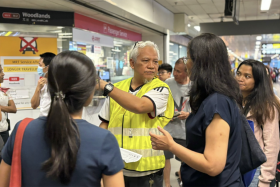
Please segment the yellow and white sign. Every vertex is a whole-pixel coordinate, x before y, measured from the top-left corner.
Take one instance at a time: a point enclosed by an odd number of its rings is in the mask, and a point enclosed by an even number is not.
[[[38,66],[6,66],[3,68],[5,73],[18,72],[37,72],[37,70]]]
[[[40,56],[40,54],[47,52],[51,52],[57,55],[57,38],[51,38],[29,37],[10,37],[0,36],[0,62],[2,66],[5,76],[2,86],[10,88],[9,92],[14,93],[13,98],[17,108],[31,108],[30,99],[33,95],[38,82],[39,76],[37,72]]]
[[[57,54],[57,38],[49,38],[29,37],[9,37],[1,36],[0,39],[0,56],[38,56],[46,52],[51,52],[55,54]]]
[[[4,65],[39,65],[39,59],[4,59]]]

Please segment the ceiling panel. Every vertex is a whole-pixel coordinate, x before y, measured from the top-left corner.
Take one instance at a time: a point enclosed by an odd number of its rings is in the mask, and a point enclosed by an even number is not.
[[[205,14],[206,15],[198,15],[196,16],[200,19],[210,19],[209,15]]]
[[[225,4],[225,0],[212,0],[214,4],[221,4],[219,3],[224,4]]]
[[[182,2],[184,1],[178,0],[167,0],[167,1],[170,5],[175,6],[186,5]]]
[[[200,4],[196,1],[198,0],[183,0],[184,4],[187,5],[195,5]]]
[[[178,11],[182,13],[186,13],[188,15],[192,15],[193,14],[192,10],[191,12],[189,8],[188,10],[188,7],[185,5],[181,6],[174,6],[174,8],[178,10]]]
[[[246,12],[245,11],[246,16],[248,14],[252,15],[250,14],[255,14],[255,16],[258,12],[258,4],[252,1],[245,1],[244,3],[243,1],[244,8]]]
[[[279,19],[279,15],[275,14],[270,15],[268,16],[270,20],[271,19]]]
[[[210,4],[201,4],[202,8],[204,9],[206,13],[219,13],[215,6],[216,5]]]
[[[196,1],[200,4],[208,4],[212,3],[212,0],[198,0]]]
[[[253,20],[257,20],[257,16],[246,16],[246,20],[250,21]]]
[[[178,13],[178,10],[174,8],[171,4],[172,3],[170,3],[166,0],[154,0],[170,11],[174,13]]]
[[[219,13],[224,13],[225,4],[223,3],[217,3],[219,4],[214,4]]]
[[[206,13],[203,8],[199,5],[188,5],[188,9],[189,8],[197,15],[202,14],[206,14]]]
[[[206,19],[202,19],[202,22],[205,23],[213,22],[214,21],[210,18]]]
[[[224,14],[219,14],[221,13],[217,14],[210,14],[208,15],[212,18],[219,18],[224,16]]]

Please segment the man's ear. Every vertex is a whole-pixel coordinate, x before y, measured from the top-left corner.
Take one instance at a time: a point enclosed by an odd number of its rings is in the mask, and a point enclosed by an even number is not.
[[[169,77],[171,77],[171,72],[168,72]]]
[[[134,64],[135,62],[134,63],[133,59],[130,59],[130,65],[133,70],[135,66]]]

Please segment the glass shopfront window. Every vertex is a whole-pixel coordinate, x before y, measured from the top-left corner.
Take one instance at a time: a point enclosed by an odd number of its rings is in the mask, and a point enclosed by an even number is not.
[[[129,52],[134,42],[126,40],[114,38],[114,47],[109,47],[99,46],[87,44],[76,42],[70,42],[69,46],[69,50],[73,50],[81,52],[87,55],[93,62],[100,73],[100,77],[115,83],[133,76],[133,72],[130,66],[129,59]],[[106,72],[108,75],[105,76]]]
[[[170,47],[169,56],[169,61],[172,66],[173,67],[174,67],[176,62],[179,58],[186,57],[187,57],[187,48],[188,47],[184,46],[174,43],[170,42],[169,47]]]

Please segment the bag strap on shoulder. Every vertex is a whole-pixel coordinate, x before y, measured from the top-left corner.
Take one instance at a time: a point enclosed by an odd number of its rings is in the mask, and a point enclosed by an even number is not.
[[[22,143],[24,132],[27,126],[33,119],[29,118],[25,118],[19,125],[17,130],[14,145],[12,159],[11,173],[10,180],[10,187],[21,187],[22,178],[21,161],[21,153]]]

